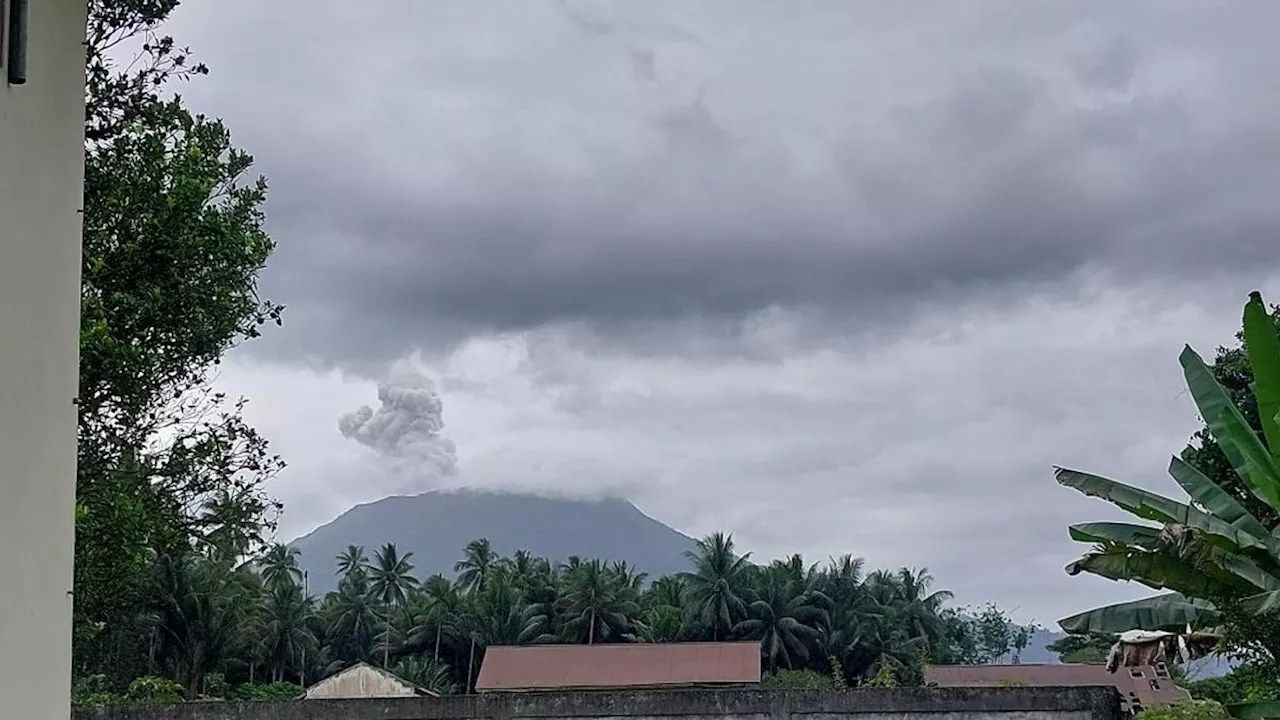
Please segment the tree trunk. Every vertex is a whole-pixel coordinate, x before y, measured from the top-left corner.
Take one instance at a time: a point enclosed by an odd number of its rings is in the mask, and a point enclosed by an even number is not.
[[[439,651],[441,642],[442,628],[442,624],[438,624],[437,629],[433,657],[433,659],[438,665],[439,661]]]
[[[468,660],[467,677],[467,684],[466,691],[469,695],[472,691],[471,680],[474,661],[475,640],[474,635],[471,639],[469,656]]]
[[[590,614],[590,621],[588,637],[588,645],[592,645],[594,638],[594,626],[596,617],[593,610]]]
[[[389,670],[389,655],[390,633],[392,626],[392,620],[391,616],[392,610],[389,604],[386,611],[384,634],[384,647],[383,668]]]
[[[188,701],[197,701],[204,673],[200,670],[203,660],[203,648],[197,645],[186,659],[186,667],[179,668],[179,679],[183,686],[184,698]]]
[[[188,702],[195,702],[198,698],[198,691],[200,680],[197,675],[193,673],[189,677],[187,682],[184,687],[184,699]]]

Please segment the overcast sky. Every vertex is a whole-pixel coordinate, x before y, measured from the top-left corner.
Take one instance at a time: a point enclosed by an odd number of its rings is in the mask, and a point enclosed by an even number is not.
[[[291,464],[271,488],[287,505],[280,533],[288,539],[384,493],[465,486],[628,497],[646,512],[692,535],[724,528],[761,559],[798,551],[815,560],[851,551],[876,566],[925,565],[964,602],[996,601],[1044,624],[1082,608],[1143,594],[1141,588],[1066,576],[1061,568],[1082,550],[1065,537],[1069,522],[1118,517],[1106,506],[1054,485],[1051,466],[1067,464],[1173,494],[1162,468],[1197,426],[1175,359],[1184,342],[1209,355],[1232,335],[1250,289],[1280,300],[1280,81],[1271,37],[1280,9],[1266,2],[992,2],[407,0],[186,0],[168,29],[213,70],[181,91],[194,107],[224,118],[272,184],[268,226],[280,248],[262,282],[266,295],[287,305],[285,327],[235,354],[220,382],[251,399],[249,414]]]

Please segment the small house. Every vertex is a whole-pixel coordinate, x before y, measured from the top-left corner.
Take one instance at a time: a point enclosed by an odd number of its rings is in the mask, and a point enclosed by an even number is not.
[[[337,699],[406,697],[415,696],[438,696],[438,694],[409,682],[391,672],[364,662],[360,662],[336,673],[307,688],[301,699]]]

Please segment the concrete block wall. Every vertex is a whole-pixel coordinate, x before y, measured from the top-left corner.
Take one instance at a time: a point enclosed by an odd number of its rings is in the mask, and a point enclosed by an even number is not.
[[[1076,687],[1070,688],[934,688],[832,692],[810,691],[630,691],[618,692],[491,694],[471,696],[343,700],[303,700],[281,703],[201,703],[140,709],[80,708],[73,715],[73,720],[531,720],[543,719],[600,720],[1118,720],[1121,716],[1119,695],[1113,687]]]
[[[0,32],[0,439],[0,548],[0,577],[5,578],[0,603],[0,718],[20,720],[68,717],[70,705],[72,586],[77,426],[76,407],[79,325],[82,180],[83,176],[85,0],[29,0],[25,28],[8,16],[14,0],[0,0],[5,32]],[[26,83],[9,84],[9,50],[19,29],[26,30]]]

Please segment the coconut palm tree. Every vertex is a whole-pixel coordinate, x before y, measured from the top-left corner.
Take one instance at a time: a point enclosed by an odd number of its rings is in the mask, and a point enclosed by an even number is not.
[[[219,561],[188,551],[158,556],[153,565],[154,604],[151,608],[158,634],[157,655],[169,665],[187,700],[196,700],[202,689],[205,676],[219,665],[233,644],[246,613],[248,598],[245,585],[229,561]]]
[[[441,575],[437,574],[428,578],[422,585],[420,613],[414,616],[414,625],[410,631],[410,643],[422,645],[427,637],[431,637],[433,650],[431,659],[439,664],[442,639],[447,635],[456,633],[463,611],[463,600],[456,587]]]
[[[680,575],[671,575],[657,578],[642,592],[641,602],[644,607],[649,608],[664,606],[680,607],[682,603],[687,584],[684,578]]]
[[[431,659],[407,658],[398,662],[393,671],[396,675],[421,687],[441,695],[450,695],[457,693],[457,686],[452,677],[452,671],[448,666]]]
[[[733,636],[760,641],[763,657],[770,674],[776,674],[780,665],[789,669],[805,665],[818,647],[821,636],[821,629],[827,622],[827,613],[814,603],[815,591],[808,588],[805,574],[797,574],[791,564],[776,564],[759,571],[757,585],[748,591],[751,601],[747,606],[747,617],[733,628]]]
[[[927,568],[916,570],[902,567],[897,573],[893,587],[896,594],[892,602],[897,613],[900,624],[906,629],[908,636],[913,638],[921,637],[931,644],[941,633],[939,614],[944,604],[953,598],[953,594],[946,590],[932,590],[933,577],[928,572]]]
[[[264,527],[257,520],[265,509],[267,501],[264,497],[247,489],[234,490],[221,487],[203,500],[195,524],[203,535],[203,539],[217,556],[233,561],[241,560],[253,549],[262,546]]]
[[[609,567],[599,560],[590,560],[566,576],[567,590],[562,598],[565,619],[562,629],[562,637],[569,642],[592,644],[598,641],[618,640],[633,632],[635,620],[639,614],[639,607],[634,598],[638,596],[626,568]]]
[[[686,587],[682,603],[692,619],[703,627],[713,640],[726,639],[736,625],[745,617],[746,609],[742,596],[748,578],[750,553],[738,555],[735,551],[732,535],[717,532],[698,541],[696,550],[686,551],[686,557],[694,564],[694,570],[682,574]]]
[[[372,642],[381,621],[379,614],[379,604],[370,591],[367,580],[361,572],[342,580],[337,591],[327,597],[322,611],[332,652],[337,657],[351,662],[369,659]]]
[[[399,554],[394,543],[386,543],[375,555],[374,561],[370,568],[370,594],[381,603],[383,612],[382,634],[383,658],[383,667],[389,667],[390,648],[395,631],[393,617],[395,610],[405,603],[408,592],[418,584],[417,578],[412,574],[413,566],[409,559],[414,553]]]
[[[317,638],[310,628],[315,615],[314,599],[303,595],[302,587],[292,584],[280,584],[269,588],[263,606],[261,640],[264,649],[263,654],[275,682],[284,682],[290,667],[299,669],[299,684],[305,686],[305,668],[308,651],[314,655],[319,649]]]
[[[473,677],[478,661],[482,659],[484,649],[490,645],[514,645],[519,643],[525,626],[525,606],[520,592],[507,577],[494,577],[478,592],[467,596],[468,601],[460,625],[468,644],[466,659],[466,683],[467,693],[473,690]]]
[[[356,572],[363,573],[367,571],[367,560],[363,546],[353,545],[348,546],[343,552],[336,556],[337,568],[337,574],[346,578]]]
[[[457,580],[465,592],[476,592],[483,588],[498,562],[498,557],[487,538],[480,538],[469,542],[464,551],[464,558],[454,564],[454,571],[459,573]]]
[[[300,550],[280,543],[274,543],[258,561],[261,575],[266,585],[272,587],[287,584],[301,584],[303,573],[298,561]]]

